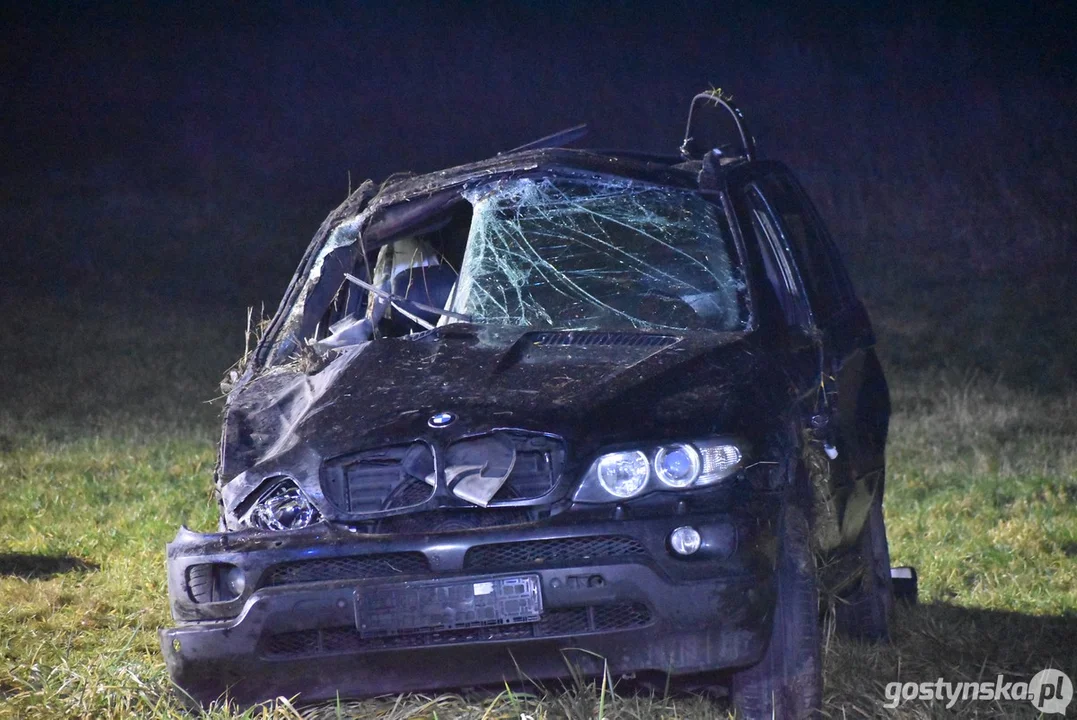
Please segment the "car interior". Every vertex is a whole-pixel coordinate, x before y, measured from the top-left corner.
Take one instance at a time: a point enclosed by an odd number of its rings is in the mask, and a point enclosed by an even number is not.
[[[462,198],[445,215],[418,228],[407,230],[381,247],[360,256],[315,331],[313,345],[320,352],[355,344],[377,337],[401,337],[430,329],[444,323],[450,317],[440,312],[449,308],[459,275],[459,268],[467,243],[472,214],[471,204]]]

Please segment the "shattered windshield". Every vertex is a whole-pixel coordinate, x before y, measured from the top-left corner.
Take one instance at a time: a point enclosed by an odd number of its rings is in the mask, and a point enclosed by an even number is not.
[[[557,177],[508,179],[471,191],[467,196],[474,206],[471,228],[451,309],[480,323],[521,326],[548,326],[585,329],[685,330],[689,329],[742,330],[746,323],[745,286],[728,228],[711,204],[693,192],[618,179],[584,180]]]

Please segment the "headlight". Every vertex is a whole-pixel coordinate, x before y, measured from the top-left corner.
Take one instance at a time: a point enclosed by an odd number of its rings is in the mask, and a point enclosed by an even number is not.
[[[291,479],[283,479],[261,495],[254,505],[248,517],[248,522],[254,527],[264,530],[281,531],[301,529],[321,520],[321,515],[303,494]]]
[[[638,450],[629,452],[619,452],[603,455],[598,461],[596,471],[601,486],[614,497],[625,498],[633,496],[640,492],[648,479],[649,473],[649,463],[646,455]]]
[[[654,467],[657,477],[665,484],[674,488],[682,488],[692,484],[699,477],[701,466],[700,453],[693,446],[686,444],[678,444],[659,448],[654,458]]]
[[[714,484],[733,475],[742,468],[744,455],[743,444],[729,437],[713,437],[689,442],[671,443],[642,450],[627,450],[605,453],[596,458],[584,475],[574,496],[574,501],[599,503],[635,497],[654,490],[667,490],[683,491]]]
[[[711,484],[728,477],[740,469],[743,458],[743,453],[738,445],[728,441],[714,441],[698,443],[702,459],[700,475],[694,484],[699,485]]]

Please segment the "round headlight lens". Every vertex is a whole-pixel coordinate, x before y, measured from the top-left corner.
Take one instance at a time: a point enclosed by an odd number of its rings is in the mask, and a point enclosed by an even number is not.
[[[321,520],[320,515],[292,481],[284,481],[263,495],[257,502],[250,515],[251,524],[257,528],[265,530],[282,531],[301,529]]]
[[[699,452],[692,446],[684,443],[660,448],[655,457],[654,464],[656,474],[663,483],[671,487],[678,488],[686,487],[693,483],[698,477],[701,469],[701,458]]]
[[[626,498],[635,495],[641,491],[649,476],[649,463],[645,454],[639,451],[609,453],[601,457],[597,464],[596,470],[599,482],[604,489],[615,497]]]

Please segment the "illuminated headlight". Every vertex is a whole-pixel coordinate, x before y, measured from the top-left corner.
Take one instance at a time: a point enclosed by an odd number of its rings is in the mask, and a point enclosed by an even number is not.
[[[631,498],[653,491],[684,491],[715,484],[736,474],[743,466],[744,452],[742,442],[728,436],[718,436],[685,442],[673,443],[636,450],[625,450],[606,453],[597,457],[584,474],[574,496],[576,502],[599,503]]]
[[[256,502],[249,515],[249,523],[256,528],[264,530],[283,531],[301,529],[321,520],[321,515],[291,480],[283,480],[264,492]]]
[[[674,488],[682,488],[692,484],[700,476],[701,464],[700,454],[693,446],[686,444],[659,447],[654,460],[654,466],[657,477],[665,484]]]
[[[597,463],[596,473],[601,486],[609,493],[615,497],[626,498],[636,495],[642,490],[649,476],[650,465],[646,455],[640,451],[610,453],[602,456]]]

